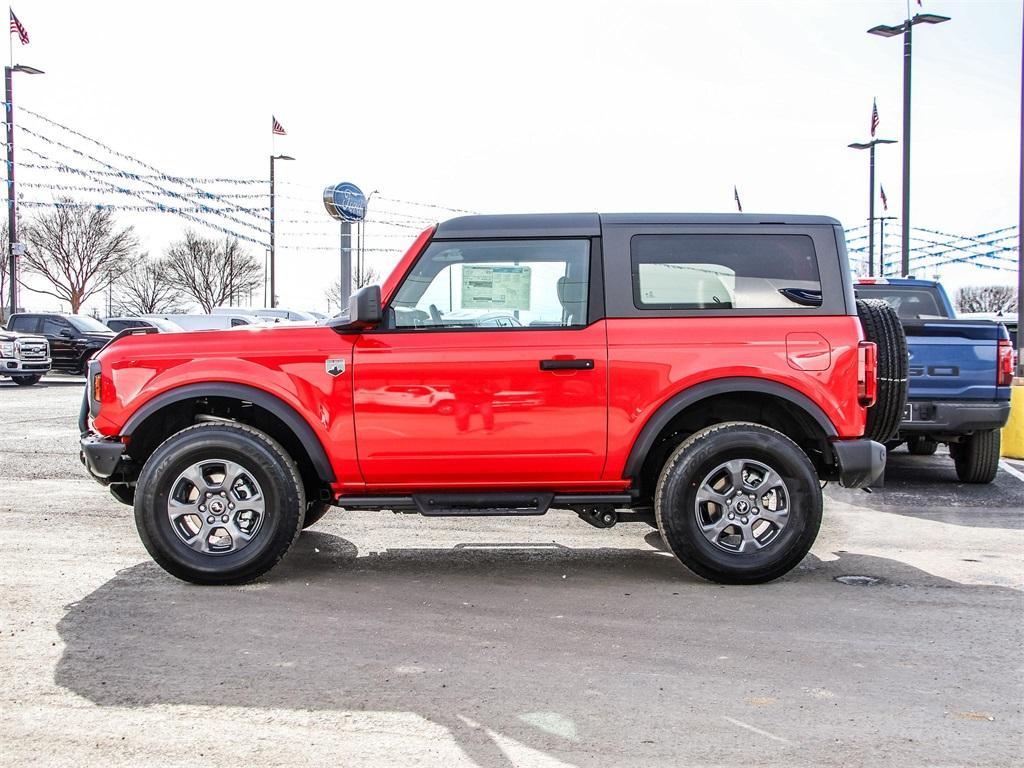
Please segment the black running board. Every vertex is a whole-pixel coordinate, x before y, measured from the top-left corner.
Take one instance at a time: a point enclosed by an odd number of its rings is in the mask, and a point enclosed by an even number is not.
[[[567,509],[589,508],[599,506],[604,507],[621,508],[630,506],[634,500],[630,494],[557,494],[550,492],[507,492],[503,493],[428,493],[405,496],[355,496],[338,498],[334,505],[347,509],[386,510],[407,513],[419,513],[425,516],[531,516],[544,515],[551,507]]]

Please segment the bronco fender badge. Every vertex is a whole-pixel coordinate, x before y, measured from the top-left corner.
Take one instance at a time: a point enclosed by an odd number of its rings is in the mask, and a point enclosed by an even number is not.
[[[327,359],[325,362],[325,366],[326,372],[332,376],[337,376],[345,372],[346,366],[346,361],[342,358],[337,359]]]

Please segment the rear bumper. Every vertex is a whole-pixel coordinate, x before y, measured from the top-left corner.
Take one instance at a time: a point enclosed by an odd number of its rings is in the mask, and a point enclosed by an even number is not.
[[[915,401],[908,402],[899,431],[901,436],[928,434],[963,434],[981,430],[1000,429],[1005,425],[1009,417],[1010,409],[1010,402],[940,401]]]
[[[859,488],[871,485],[883,475],[886,461],[886,450],[885,445],[866,439],[832,441],[832,445],[839,469],[839,481],[842,486],[850,488]]]
[[[80,458],[90,474],[94,479],[103,484],[108,484],[117,469],[125,449],[124,445],[120,441],[104,437],[95,433],[90,432],[83,435],[80,442],[81,448]]]

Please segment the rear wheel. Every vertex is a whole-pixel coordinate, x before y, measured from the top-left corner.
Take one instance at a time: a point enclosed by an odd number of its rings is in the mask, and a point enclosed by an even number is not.
[[[926,436],[918,436],[911,439],[907,442],[909,452],[914,455],[923,456],[932,455],[936,452],[938,445],[936,441]]]
[[[867,409],[864,437],[884,444],[895,435],[901,422],[907,396],[908,367],[909,361],[905,335],[897,313],[887,302],[880,300],[862,300],[856,302],[858,314],[866,339],[875,343],[877,347],[877,396],[875,404]]]
[[[136,523],[144,545],[159,565],[178,578],[201,584],[235,584],[251,581],[269,570],[282,558],[301,530],[306,505],[304,489],[295,464],[279,444],[263,432],[242,424],[209,422],[183,429],[162,443],[145,464],[137,482],[134,502]]]
[[[41,375],[28,375],[26,376],[13,376],[12,378],[15,383],[20,386],[31,386],[37,383],[42,379]]]
[[[1001,441],[1000,430],[981,430],[966,437],[959,443],[950,446],[958,478],[964,483],[979,484],[991,483],[995,478],[998,468]]]
[[[664,541],[679,560],[698,576],[721,583],[750,584],[767,582],[785,574],[802,560],[815,540],[821,522],[822,502],[820,486],[813,465],[798,445],[778,431],[754,423],[734,422],[711,426],[692,435],[671,454],[661,473],[655,493],[656,519]]]

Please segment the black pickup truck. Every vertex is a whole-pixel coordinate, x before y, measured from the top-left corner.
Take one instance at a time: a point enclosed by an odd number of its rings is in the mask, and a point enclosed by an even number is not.
[[[85,315],[50,313],[19,313],[12,315],[7,324],[8,330],[45,337],[49,344],[53,370],[80,375],[85,375],[89,359],[114,337],[114,332],[95,319]]]

